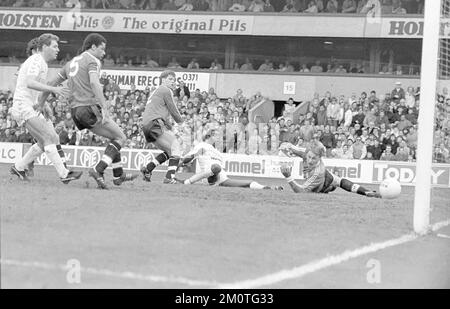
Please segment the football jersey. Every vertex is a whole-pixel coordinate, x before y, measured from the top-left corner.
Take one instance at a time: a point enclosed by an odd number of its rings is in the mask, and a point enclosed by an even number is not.
[[[304,190],[314,192],[320,192],[323,188],[325,182],[325,178],[326,168],[324,163],[321,159],[315,167],[305,168],[304,172],[304,176],[306,180],[301,186],[302,186]]]
[[[175,121],[175,122],[180,123],[183,121],[173,98],[173,93],[171,89],[162,85],[158,88],[157,88],[149,99],[144,111],[143,118],[143,125],[146,125],[152,121],[156,119],[160,118],[164,120],[166,124],[169,123],[169,116],[171,115]]]
[[[96,105],[100,103],[96,97],[90,83],[90,73],[95,72],[100,75],[101,64],[100,60],[95,57],[88,52],[84,52],[80,55],[75,57],[62,68],[58,73],[63,79],[67,79],[68,81],[67,85],[70,90],[71,96],[69,97],[69,101],[72,108],[80,106]]]
[[[27,76],[37,77],[37,81],[45,84],[46,82],[48,70],[48,66],[41,54],[37,53],[37,54],[30,56],[20,67],[17,78],[16,87],[14,94],[14,101],[19,101],[28,104],[32,106],[38,103],[38,98],[41,92],[39,91],[28,88],[26,82]]]

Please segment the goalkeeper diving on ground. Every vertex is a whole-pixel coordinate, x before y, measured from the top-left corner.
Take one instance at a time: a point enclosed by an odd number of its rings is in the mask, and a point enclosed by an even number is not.
[[[323,144],[319,141],[315,141],[307,148],[298,147],[291,144],[284,144],[284,150],[302,158],[304,163],[304,167],[303,171],[305,180],[304,184],[300,184],[291,177],[292,167],[287,166],[283,166],[279,169],[295,193],[299,193],[303,192],[326,193],[332,192],[338,187],[339,187],[346,191],[369,197],[381,198],[381,195],[375,191],[367,189],[358,184],[354,183],[348,179],[342,178],[327,170],[323,161],[322,158],[325,154],[326,150]]]

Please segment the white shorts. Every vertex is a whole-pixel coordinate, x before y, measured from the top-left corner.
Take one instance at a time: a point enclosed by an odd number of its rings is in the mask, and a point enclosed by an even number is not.
[[[19,126],[21,126],[28,120],[32,118],[37,117],[42,114],[34,109],[32,104],[30,103],[19,101],[14,101],[13,105],[11,109],[11,115],[12,119],[16,121]]]
[[[210,158],[204,157],[205,156],[200,156],[198,161],[199,167],[199,171],[202,172],[211,172],[211,169],[212,165],[217,164],[222,167],[222,163],[221,161]],[[228,179],[227,173],[222,170],[221,170],[218,175],[212,176],[208,178],[208,184],[217,186],[221,184]]]

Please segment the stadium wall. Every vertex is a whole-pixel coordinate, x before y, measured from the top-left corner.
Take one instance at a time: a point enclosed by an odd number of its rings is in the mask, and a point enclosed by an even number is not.
[[[345,160],[329,159],[323,159],[328,169],[337,171],[339,175],[356,182],[368,184],[379,184],[384,178],[396,178],[402,185],[413,186],[415,182],[416,171],[415,162],[376,161],[364,160]],[[283,178],[279,169],[281,164],[290,164],[293,168],[293,176],[297,179],[302,179],[303,164],[301,158],[274,156],[266,156],[234,154],[223,154],[224,160],[224,170],[231,176],[274,178]],[[69,166],[84,168],[90,167],[97,163],[103,152],[103,148],[97,147],[69,146],[63,146]],[[140,166],[150,161],[160,151],[154,150],[128,149],[122,149],[121,152],[124,168],[138,171]],[[0,163],[12,163],[26,152],[31,144],[11,143],[0,143]],[[432,171],[432,183],[434,187],[450,188],[450,164],[433,164]],[[46,157],[43,155],[37,159],[36,165],[50,165]],[[160,166],[158,170],[165,170],[166,166]]]
[[[416,87],[420,86],[420,79],[416,77],[399,76],[369,75],[361,74],[357,75],[321,74],[291,73],[292,74],[281,73],[247,72],[206,72],[202,70],[196,71],[177,71],[178,80],[183,79],[191,90],[198,88],[203,91],[213,87],[221,98],[233,97],[238,89],[242,89],[245,96],[250,97],[259,91],[265,97],[275,100],[286,100],[291,96],[296,101],[310,100],[316,92],[323,95],[327,90],[336,95],[344,95],[349,96],[354,93],[359,94],[363,91],[370,91],[374,90],[380,95],[390,91],[394,88],[397,81],[402,82],[404,87],[411,86]],[[159,75],[163,69],[155,70],[129,69],[125,70],[103,69],[106,74],[114,79],[121,89],[129,89],[132,82],[141,90],[148,86],[159,86]],[[13,89],[14,75],[17,71],[18,66],[6,65],[0,65],[0,89]],[[295,83],[294,92],[285,93],[285,82]],[[49,69],[48,79],[54,78],[59,68],[54,67]]]

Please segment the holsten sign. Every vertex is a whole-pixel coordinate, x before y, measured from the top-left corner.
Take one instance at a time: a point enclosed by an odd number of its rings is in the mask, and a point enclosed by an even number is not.
[[[341,176],[358,183],[378,184],[388,177],[396,179],[403,185],[414,185],[416,174],[415,163],[406,162],[355,160],[323,159],[327,169]],[[296,179],[303,179],[303,163],[301,158],[258,155],[230,154],[223,154],[224,162],[222,168],[228,175],[257,178],[284,178],[280,171],[280,166],[286,164],[292,167],[292,176]],[[98,162],[103,154],[104,148],[96,147],[72,146],[63,146],[68,166],[84,168],[91,167]],[[148,163],[162,151],[156,150],[128,149],[121,149],[123,168],[131,170],[139,170],[141,166]],[[0,163],[13,163],[19,157],[28,150],[31,144],[11,143],[0,143]],[[432,185],[439,187],[450,188],[450,164],[433,164],[431,176]],[[44,154],[37,159],[36,165],[50,165],[48,158]],[[167,163],[158,167],[157,170],[167,170]]]
[[[384,17],[371,18],[364,15],[350,14],[336,15],[321,14],[317,15],[305,14],[266,14],[262,15],[230,14],[226,12],[172,12],[168,14],[164,12],[140,12],[126,13],[87,11],[78,9],[62,10],[39,10],[29,11],[13,9],[1,9],[0,14],[0,29],[52,30],[63,31],[142,33],[191,34],[225,35],[232,36],[241,35],[264,36],[320,37],[377,38],[420,38],[423,34],[423,19],[406,15],[393,17]],[[450,38],[450,19],[444,19],[441,24],[441,36]]]
[[[43,11],[33,11],[11,10],[0,10],[0,29],[18,29],[41,30],[50,29],[54,30],[77,31],[90,31],[158,33],[172,33],[177,34],[181,33],[192,34],[208,34],[251,35],[254,16],[218,14],[187,14],[174,12],[170,14],[164,13],[128,13],[98,12],[86,11],[78,9]]]

